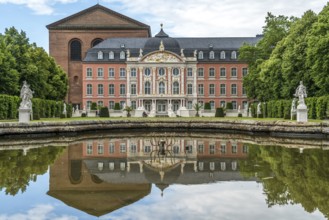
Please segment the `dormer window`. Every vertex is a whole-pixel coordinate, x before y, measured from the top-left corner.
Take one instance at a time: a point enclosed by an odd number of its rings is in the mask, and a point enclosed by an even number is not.
[[[203,51],[199,51],[198,55],[198,59],[203,59]]]
[[[125,59],[125,53],[126,52],[122,51],[120,53],[120,59]]]
[[[115,52],[111,51],[109,53],[109,59],[112,60],[114,59],[114,53]]]
[[[237,59],[237,55],[236,51],[232,51],[231,55],[231,59]]]
[[[209,55],[209,59],[214,59],[215,57],[214,51],[210,51]]]
[[[225,51],[221,51],[220,55],[220,59],[225,59]]]
[[[98,53],[98,59],[103,59],[103,53],[104,52],[100,51]]]

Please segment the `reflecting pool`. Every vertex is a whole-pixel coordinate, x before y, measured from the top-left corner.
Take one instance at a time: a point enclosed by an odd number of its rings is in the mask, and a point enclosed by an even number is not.
[[[278,219],[329,219],[329,143],[325,140],[316,140],[278,139],[228,134],[190,133],[135,133],[87,134],[77,137],[63,137],[55,139],[46,138],[18,140],[6,139],[0,141],[0,185],[1,193],[0,220],[32,219],[39,220],[53,219],[58,220],[93,219],[242,219],[246,220],[261,219],[273,220]]]

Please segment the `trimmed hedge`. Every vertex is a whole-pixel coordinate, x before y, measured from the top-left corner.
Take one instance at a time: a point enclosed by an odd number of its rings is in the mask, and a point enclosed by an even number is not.
[[[102,107],[100,110],[99,116],[102,117],[110,117],[109,113],[109,109],[106,107]]]
[[[211,110],[211,106],[209,102],[206,102],[204,106],[204,110]]]
[[[225,116],[224,113],[224,109],[222,108],[216,108],[215,118],[216,117],[224,117]]]
[[[33,97],[32,102],[33,120],[38,120],[41,118],[60,117],[63,111],[63,101],[43,100],[44,99],[34,98]],[[19,97],[15,96],[4,95],[0,95],[0,120],[15,119],[19,118],[18,117],[18,111],[21,100]],[[67,104],[67,116],[71,118],[72,110],[72,106]]]

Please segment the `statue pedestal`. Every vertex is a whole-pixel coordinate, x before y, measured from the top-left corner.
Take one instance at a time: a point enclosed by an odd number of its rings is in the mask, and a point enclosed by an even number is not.
[[[29,123],[30,121],[31,110],[29,109],[24,109],[20,108],[19,111],[19,123]]]
[[[306,105],[305,104],[301,104],[297,106],[297,122],[307,122],[308,120],[308,110]]]

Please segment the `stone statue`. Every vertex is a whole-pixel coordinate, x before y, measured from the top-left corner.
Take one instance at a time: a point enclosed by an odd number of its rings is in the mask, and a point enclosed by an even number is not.
[[[126,54],[127,58],[131,57],[130,56],[130,51],[131,50],[127,49]]]
[[[180,52],[181,52],[181,57],[185,57],[184,53],[184,49],[182,48]]]
[[[262,114],[261,109],[261,102],[259,102],[257,106],[257,115]]]
[[[23,81],[23,85],[20,92],[20,97],[22,100],[22,102],[20,104],[20,108],[23,109],[32,109],[32,103],[31,99],[33,98],[33,93],[34,93],[30,88],[26,81]]]
[[[241,106],[239,104],[238,109],[238,114],[242,113],[241,112]]]
[[[295,112],[296,110],[296,98],[293,98],[292,103],[291,112]]]
[[[66,107],[66,103],[64,101],[63,106],[63,114],[65,114],[66,116],[67,112]]]
[[[164,51],[165,49],[164,45],[162,40],[161,40],[159,48],[160,51]]]
[[[194,50],[194,58],[198,57],[197,56],[197,50]]]
[[[306,88],[303,84],[301,80],[300,83],[300,85],[296,88],[296,92],[295,92],[294,96],[299,98],[298,104],[305,104],[304,98],[306,98],[307,97]]]
[[[140,59],[143,55],[143,51],[142,48],[140,48],[139,53],[139,54]]]

